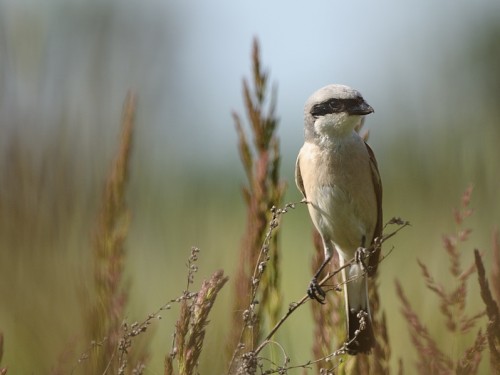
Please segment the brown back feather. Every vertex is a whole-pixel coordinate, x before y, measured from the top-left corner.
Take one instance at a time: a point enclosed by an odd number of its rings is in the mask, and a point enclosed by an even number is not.
[[[373,150],[365,143],[370,159],[370,163],[372,175],[372,180],[375,192],[377,203],[377,222],[375,228],[371,245],[373,244],[375,239],[382,236],[383,223],[382,202],[382,185],[377,162]],[[371,254],[369,261],[368,268],[368,275],[372,276],[376,273],[378,266],[380,254],[380,247]]]

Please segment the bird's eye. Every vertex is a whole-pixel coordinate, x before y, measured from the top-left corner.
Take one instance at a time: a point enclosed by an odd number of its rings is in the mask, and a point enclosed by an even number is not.
[[[330,99],[322,103],[316,104],[311,110],[311,115],[316,118],[327,114],[338,113],[343,111],[344,109],[344,104],[342,100],[336,99]]]
[[[344,104],[343,106],[343,101],[336,99],[332,99],[327,102],[328,106],[331,110],[330,114],[331,113],[335,113],[340,112],[343,110]]]

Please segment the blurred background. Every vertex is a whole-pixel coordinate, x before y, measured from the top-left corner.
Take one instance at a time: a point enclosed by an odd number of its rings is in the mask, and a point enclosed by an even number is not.
[[[426,295],[416,259],[424,260],[437,280],[446,283],[448,264],[441,243],[443,234],[455,231],[452,213],[467,186],[474,185],[472,204],[476,213],[465,225],[473,229],[469,243],[462,248],[464,266],[470,264],[475,246],[489,259],[492,233],[500,221],[500,2],[493,0],[467,1],[369,2],[267,2],[134,0],[47,0],[43,2],[2,0],[0,4],[0,329],[5,335],[4,360],[13,374],[48,373],[59,359],[76,362],[80,353],[62,354],[69,343],[81,345],[82,313],[78,303],[90,272],[90,239],[105,178],[118,143],[122,103],[129,88],[135,90],[139,99],[128,200],[133,216],[127,246],[127,279],[132,288],[127,312],[129,321],[142,319],[183,290],[187,271],[184,266],[192,244],[201,248],[198,282],[220,267],[232,277],[245,221],[245,209],[239,189],[246,182],[239,161],[231,110],[244,114],[241,92],[241,77],[250,75],[251,38],[259,37],[263,61],[278,89],[279,134],[283,156],[281,174],[288,185],[286,201],[300,200],[293,179],[295,157],[303,141],[303,103],[312,92],[329,83],[344,83],[358,89],[375,109],[364,125],[370,130],[370,143],[377,156],[384,185],[384,217],[401,216],[413,224],[390,243],[395,249],[381,267],[381,301],[388,314],[394,361],[401,356],[410,370],[414,356],[393,286],[398,277],[420,316],[432,331],[438,331],[443,324],[436,316],[437,303]],[[311,277],[310,260],[312,255],[311,224],[304,206],[285,215],[281,233],[286,304],[303,296]],[[306,308],[294,317],[279,337],[294,361],[305,361],[311,357],[310,311]],[[223,291],[209,328],[202,366],[212,354],[223,350],[232,293],[229,284]],[[163,357],[170,349],[176,309],[155,326],[150,345],[151,360],[145,374],[162,374]],[[473,305],[479,301],[475,284],[468,293]],[[222,365],[212,362],[205,373],[219,373]],[[459,342],[449,350],[464,350]]]

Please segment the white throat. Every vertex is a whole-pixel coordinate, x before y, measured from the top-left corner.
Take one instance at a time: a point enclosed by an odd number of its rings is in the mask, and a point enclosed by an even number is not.
[[[362,116],[351,116],[346,113],[337,113],[335,114],[331,114],[318,118],[314,123],[314,130],[319,139],[320,143],[335,143],[339,140],[351,136],[356,126],[360,123]]]

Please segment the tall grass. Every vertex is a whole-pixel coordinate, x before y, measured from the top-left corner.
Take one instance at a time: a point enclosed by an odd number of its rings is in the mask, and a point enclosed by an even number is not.
[[[101,204],[92,238],[93,282],[93,287],[87,294],[85,321],[85,334],[87,341],[95,343],[99,340],[99,345],[94,345],[93,352],[89,357],[87,371],[91,373],[124,373],[127,363],[122,356],[118,355],[120,341],[122,334],[122,322],[124,318],[124,312],[128,297],[127,291],[123,288],[125,252],[124,242],[127,236],[130,219],[130,213],[127,207],[125,195],[130,173],[129,168],[132,145],[136,106],[136,97],[130,92],[125,101],[122,122],[121,137],[118,151],[112,164],[103,192]],[[144,357],[146,353],[141,353],[138,357]]]
[[[243,80],[243,95],[253,142],[249,143],[240,114],[232,113],[239,138],[239,152],[248,183],[242,190],[245,203],[247,207],[247,223],[239,254],[238,270],[233,283],[234,292],[233,305],[234,312],[230,334],[227,344],[228,356],[232,358],[230,368],[233,368],[234,360],[242,350],[253,350],[257,345],[262,335],[262,326],[265,315],[271,324],[277,321],[282,305],[282,296],[280,290],[280,256],[277,233],[264,242],[272,208],[281,205],[285,185],[280,179],[280,152],[277,131],[278,120],[275,113],[276,90],[268,97],[268,73],[263,70],[260,61],[258,40],[254,40],[252,51],[252,89],[246,79]],[[266,286],[259,289],[261,283]]]
[[[197,270],[196,262],[198,258],[199,249],[192,248],[191,255],[188,262],[188,278],[187,287],[182,296],[176,302],[181,302],[181,309],[179,318],[177,322],[174,337],[174,342],[171,351],[166,355],[164,365],[164,374],[169,375],[180,374],[178,375],[194,374],[198,372],[198,361],[204,344],[204,340],[208,323],[208,316],[218,294],[228,279],[220,270],[215,272],[210,279],[203,282],[198,292],[194,293],[189,291],[189,287],[194,281],[194,274]],[[174,362],[177,361],[177,373],[174,369]]]

